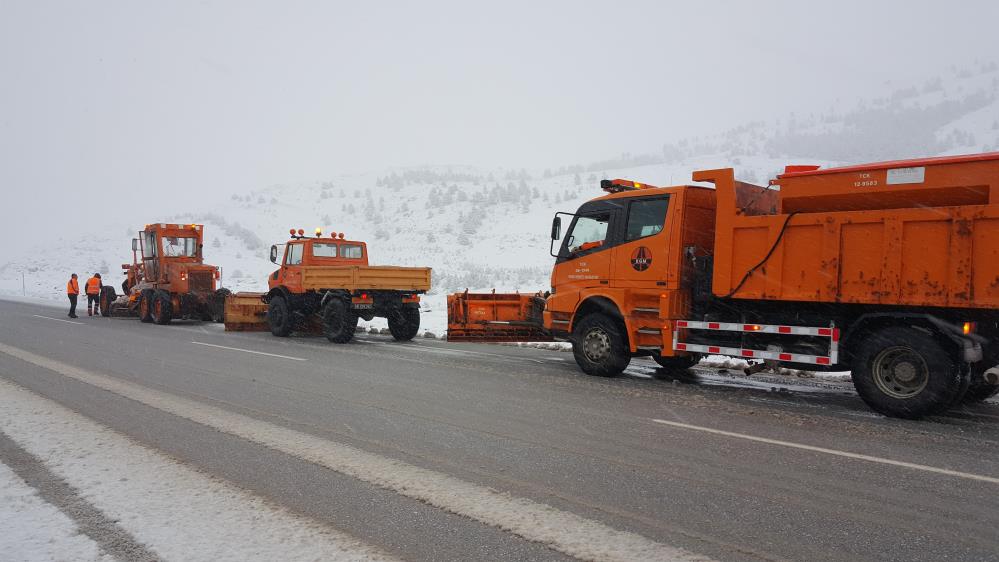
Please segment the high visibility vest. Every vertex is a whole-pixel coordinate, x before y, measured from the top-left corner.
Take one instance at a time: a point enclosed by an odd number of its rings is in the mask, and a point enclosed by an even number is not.
[[[92,277],[87,281],[86,286],[86,291],[88,295],[96,295],[100,293],[101,281],[97,277]]]
[[[67,284],[67,294],[74,295],[78,295],[80,291],[79,292],[78,280],[71,278]]]

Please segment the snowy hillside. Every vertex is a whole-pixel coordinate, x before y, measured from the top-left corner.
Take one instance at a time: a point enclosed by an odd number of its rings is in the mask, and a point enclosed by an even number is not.
[[[433,266],[435,289],[425,300],[423,326],[440,334],[445,326],[445,294],[459,289],[540,291],[549,287],[549,226],[554,211],[570,211],[600,193],[598,183],[601,178],[628,178],[656,185],[687,183],[693,170],[733,165],[739,179],[764,184],[788,163],[831,165],[895,158],[999,150],[999,69],[994,64],[958,71],[842,108],[829,108],[804,116],[794,114],[773,122],[754,121],[716,134],[668,142],[657,152],[541,170],[480,169],[461,166],[433,166],[392,169],[357,175],[318,179],[314,182],[251,188],[242,193],[220,195],[192,204],[189,212],[174,216],[149,216],[148,221],[197,222],[206,224],[206,261],[223,267],[223,284],[235,290],[255,291],[266,287],[265,276],[275,268],[266,258],[271,244],[285,242],[289,227],[344,232],[348,238],[368,241],[372,264]],[[0,293],[21,295],[23,289],[27,295],[61,300],[67,276],[73,270],[85,278],[94,271],[111,274],[104,279],[116,285],[121,282],[120,265],[131,260],[129,241],[140,224],[131,224],[126,217],[100,218],[89,233],[61,236],[40,247],[24,247],[22,255],[3,256],[0,266]]]

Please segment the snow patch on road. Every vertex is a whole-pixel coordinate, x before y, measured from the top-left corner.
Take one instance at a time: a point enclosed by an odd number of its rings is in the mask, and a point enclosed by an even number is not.
[[[114,558],[102,553],[97,543],[81,533],[75,523],[58,509],[40,498],[36,491],[4,464],[0,464],[0,550],[4,559],[27,562],[58,561],[89,561],[112,562]]]
[[[166,559],[215,561],[222,560],[386,560],[391,558],[352,538],[268,503],[237,487],[210,477],[135,442],[49,400],[6,381],[0,381],[0,429],[78,491],[80,496],[95,506],[158,555]]]

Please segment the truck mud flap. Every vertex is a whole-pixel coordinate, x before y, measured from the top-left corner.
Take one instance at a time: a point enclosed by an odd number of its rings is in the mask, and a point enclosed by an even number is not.
[[[465,292],[448,295],[448,324],[447,341],[454,342],[547,342],[554,341],[551,335],[543,326],[543,314],[545,299],[535,294],[511,293],[471,293]]]
[[[264,293],[237,293],[226,296],[224,317],[225,331],[268,331],[267,313],[268,305],[262,301]]]

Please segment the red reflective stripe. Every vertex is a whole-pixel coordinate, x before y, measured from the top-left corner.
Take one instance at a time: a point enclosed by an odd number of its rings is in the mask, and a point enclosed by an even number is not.
[[[753,357],[754,355],[754,351],[750,350],[742,350],[741,352],[742,356],[747,357]]]
[[[718,347],[711,346],[709,347],[708,348],[708,352],[711,353],[720,353],[720,348]]]
[[[677,327],[687,327],[688,325],[687,321],[677,321]]]
[[[792,355],[790,354],[784,353],[780,353],[779,355],[779,359],[783,361],[788,361],[792,360]]]
[[[818,330],[818,334],[824,336],[829,336],[833,335],[832,330],[833,329],[827,328],[819,328]]]
[[[758,329],[756,325],[752,325],[746,324],[747,325],[743,325],[743,331],[757,331]]]
[[[720,324],[718,323],[712,322],[708,324],[708,328],[711,329],[716,329],[720,328]]]
[[[829,365],[831,360],[827,357],[819,357],[815,360],[817,364],[825,365]]]
[[[686,350],[687,348],[687,344],[683,343],[677,343],[676,345],[676,349],[679,350]]]
[[[791,333],[791,327],[785,326],[779,326],[778,328],[778,332],[784,334]]]
[[[840,338],[840,329],[836,327],[833,331],[832,337],[832,341],[837,342],[839,342]]]

